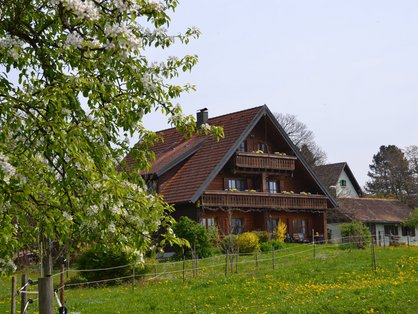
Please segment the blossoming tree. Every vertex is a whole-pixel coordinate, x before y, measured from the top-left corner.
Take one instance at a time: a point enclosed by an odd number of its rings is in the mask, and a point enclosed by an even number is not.
[[[170,123],[186,134],[196,133],[193,117],[183,115],[180,107],[173,102],[183,93],[193,89],[191,85],[176,86],[172,80],[182,71],[189,71],[197,62],[197,56],[171,57],[157,65],[144,55],[145,49],[166,48],[177,42],[185,44],[192,38],[198,37],[199,31],[193,28],[188,29],[182,34],[170,35],[167,29],[170,19],[168,14],[178,5],[176,0],[157,2],[150,0],[5,0],[0,3],[0,256],[0,271],[4,272],[17,252],[23,249],[36,247],[44,253],[42,277],[51,278],[51,246],[67,249],[89,242],[117,243],[119,249],[132,253],[140,262],[151,243],[151,234],[162,228],[167,231],[161,241],[176,241],[171,229],[170,208],[159,196],[149,193],[139,174],[140,169],[146,168],[153,156],[150,146],[159,139],[142,125],[143,116],[157,109],[167,115]],[[129,151],[137,160],[137,168],[126,173],[122,160]],[[222,136],[222,129],[206,126],[200,131]],[[131,149],[126,138],[137,134],[141,141]]]

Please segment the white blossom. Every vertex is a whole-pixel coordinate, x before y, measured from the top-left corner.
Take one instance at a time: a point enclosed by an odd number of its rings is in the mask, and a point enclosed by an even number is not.
[[[82,47],[83,39],[78,33],[69,33],[67,36],[64,46],[66,48],[80,48]]]
[[[93,1],[89,0],[57,0],[54,2],[62,3],[63,6],[68,10],[74,13],[77,17],[81,19],[96,20],[100,18],[100,14],[98,9]]]
[[[111,222],[108,227],[108,231],[113,234],[114,233],[116,232],[116,228],[113,222]]]
[[[65,219],[69,221],[72,221],[73,219],[72,215],[71,215],[65,211],[63,211],[62,214]]]
[[[153,0],[146,0],[147,4],[151,6],[155,11],[161,12],[165,10],[166,8],[164,4],[162,2]]]
[[[3,181],[7,183],[7,184],[10,183],[10,179],[16,174],[16,170],[14,166],[13,166],[8,162],[9,158],[1,153],[0,154],[0,173],[4,174],[3,175]]]
[[[115,48],[115,43],[117,43],[119,48],[126,50],[136,49],[141,47],[142,43],[141,39],[136,36],[126,25],[122,24],[116,24],[114,25],[110,25],[106,27],[104,31],[107,38],[113,39],[108,41],[107,48],[112,49],[110,48]]]
[[[201,125],[200,128],[205,131],[210,131],[211,127],[208,123],[205,123]]]
[[[4,37],[0,38],[0,49],[4,49],[13,59],[17,60],[19,56],[18,52],[22,47],[24,43],[16,37],[14,36],[10,36],[9,34],[5,34]]]
[[[17,269],[15,264],[14,263],[11,259],[6,259],[0,258],[0,275],[6,275],[6,274],[14,272]]]

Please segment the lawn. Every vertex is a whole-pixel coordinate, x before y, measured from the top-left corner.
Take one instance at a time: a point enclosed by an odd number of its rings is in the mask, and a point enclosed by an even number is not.
[[[144,278],[138,278],[133,289],[131,282],[116,286],[102,287],[78,287],[65,290],[67,308],[73,313],[246,313],[418,313],[418,247],[376,248],[377,269],[373,271],[371,250],[341,250],[333,246],[316,246],[314,255],[312,246],[298,245],[274,253],[274,271],[272,253],[259,254],[257,258],[253,255],[239,257],[238,263],[234,265],[232,274],[230,267],[225,277],[225,257],[214,258],[199,262],[196,277],[191,270],[185,272],[186,279],[183,283],[182,263],[158,265],[156,278],[154,273]],[[0,285],[0,313],[10,313],[10,279],[3,279]],[[36,301],[29,312],[36,313]],[[191,267],[191,262],[187,262],[186,269]]]

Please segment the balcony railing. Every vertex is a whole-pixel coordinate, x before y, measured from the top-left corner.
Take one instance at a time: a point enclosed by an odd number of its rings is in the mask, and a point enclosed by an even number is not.
[[[235,164],[237,168],[256,169],[280,170],[283,171],[295,171],[295,162],[297,158],[293,156],[287,156],[271,154],[262,154],[242,152],[237,152],[235,159]]]
[[[206,191],[202,197],[202,206],[207,207],[254,208],[286,209],[327,209],[327,197],[323,195],[282,194],[276,193],[278,194],[258,192],[241,192],[219,191]]]

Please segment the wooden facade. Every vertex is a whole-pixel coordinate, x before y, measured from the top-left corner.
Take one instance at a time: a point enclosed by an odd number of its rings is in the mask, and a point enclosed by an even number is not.
[[[327,234],[326,218],[328,209],[336,206],[333,198],[319,180],[266,106],[262,106],[210,119],[206,123],[224,127],[225,138],[218,142],[209,137],[196,136],[188,139],[182,138],[175,129],[164,130],[160,134],[165,137],[165,142],[159,142],[155,148],[156,160],[153,164],[154,175],[157,179],[157,190],[167,202],[173,204],[176,210],[174,214],[175,218],[186,215],[208,226],[217,225],[222,234],[237,233],[254,230],[262,230],[269,231],[280,222],[285,222],[290,239],[301,241],[311,240],[312,231],[317,232],[326,240]]]

